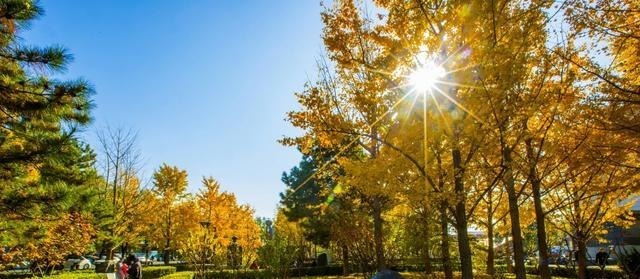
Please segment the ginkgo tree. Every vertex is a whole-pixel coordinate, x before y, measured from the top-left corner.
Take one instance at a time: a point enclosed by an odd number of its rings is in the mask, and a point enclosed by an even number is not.
[[[351,188],[376,197],[375,201],[386,210],[398,208],[411,199],[396,198],[404,192],[424,195],[424,201],[439,202],[443,236],[449,235],[447,224],[454,224],[463,278],[472,278],[474,269],[467,230],[475,221],[492,231],[498,222],[508,224],[517,278],[525,278],[523,228],[534,228],[540,257],[540,276],[549,279],[547,221],[556,222],[559,214],[575,205],[593,202],[596,195],[606,200],[595,181],[605,181],[612,167],[621,180],[636,181],[633,170],[637,168],[637,142],[632,134],[633,124],[635,58],[631,55],[635,42],[634,2],[630,1],[568,1],[561,5],[551,1],[372,1],[373,6],[346,0],[335,2],[323,12],[323,36],[329,62],[320,59],[319,81],[307,85],[297,96],[302,108],[289,114],[289,122],[305,131],[304,136],[283,141],[296,146],[306,155],[315,143],[339,154],[355,145],[363,151],[360,157],[334,156],[345,171],[335,178]],[[385,261],[378,213],[373,212],[377,266]],[[559,190],[568,185],[580,186],[576,179],[582,179],[591,194],[577,194]],[[612,190],[630,195],[635,191],[632,183],[610,183]],[[603,46],[604,60],[614,62],[610,68],[593,56]],[[590,144],[603,131],[610,140],[607,144]],[[588,171],[594,180],[572,174],[574,168]],[[599,168],[584,162],[600,153]],[[443,259],[448,251],[447,237],[442,237]],[[567,25],[576,27],[569,32],[558,30]],[[452,278],[452,271],[445,268],[445,278]],[[569,233],[575,239],[583,239],[574,233]],[[623,19],[618,14],[630,15]],[[563,198],[552,199],[557,194]]]
[[[362,150],[363,157],[355,158],[363,164],[374,164],[382,146],[380,139],[384,137],[390,116],[389,111],[392,105],[389,101],[385,77],[370,70],[376,68],[382,70],[385,63],[373,41],[375,35],[369,27],[371,23],[367,18],[360,17],[354,4],[346,0],[334,9],[327,9],[322,15],[326,28],[323,36],[330,60],[345,62],[335,64],[336,71],[332,72],[329,65],[320,62],[320,69],[322,80],[317,84],[309,84],[304,91],[296,95],[303,106],[303,110],[291,112],[289,118],[293,125],[307,130],[307,134],[297,138],[283,140],[285,144],[298,145],[303,153],[309,150],[312,142],[318,142],[321,148],[332,148],[338,157],[353,145]],[[369,196],[364,201],[369,206],[374,228],[374,246],[376,250],[376,264],[380,269],[385,267],[383,240],[383,211],[388,207],[385,203],[387,198],[376,189],[376,185],[385,184],[381,181],[372,181],[370,185],[359,184],[362,194]]]
[[[179,214],[182,223],[180,227],[181,236],[175,239],[180,252],[185,257],[198,268],[198,272],[204,272],[205,265],[212,264],[219,268],[226,266],[233,267],[247,267],[257,259],[257,248],[261,246],[260,229],[254,219],[253,210],[250,206],[238,204],[234,194],[221,190],[221,184],[212,177],[204,177],[199,193],[194,197],[182,201],[180,206],[183,210]]]
[[[161,247],[163,247],[163,261],[168,264],[177,246],[175,239],[175,235],[179,230],[178,221],[182,219],[177,210],[180,205],[180,201],[184,196],[185,191],[187,187],[187,172],[174,166],[163,164],[154,172],[153,179],[154,191],[156,195],[162,212],[157,220],[159,231],[162,238]]]

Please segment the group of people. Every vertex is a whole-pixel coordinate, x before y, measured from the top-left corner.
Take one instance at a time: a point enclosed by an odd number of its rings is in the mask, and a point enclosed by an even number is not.
[[[142,267],[140,261],[135,255],[131,254],[126,259],[122,259],[117,265],[116,275],[116,279],[142,279]]]

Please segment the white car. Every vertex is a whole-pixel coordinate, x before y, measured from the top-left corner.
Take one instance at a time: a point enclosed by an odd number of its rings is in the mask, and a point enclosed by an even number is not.
[[[65,270],[66,269],[70,270],[81,269],[91,269],[96,267],[91,263],[91,261],[90,260],[84,257],[80,256],[72,256],[67,258],[63,264]]]

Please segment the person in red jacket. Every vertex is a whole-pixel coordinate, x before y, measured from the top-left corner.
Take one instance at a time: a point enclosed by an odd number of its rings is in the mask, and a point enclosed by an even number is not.
[[[128,276],[128,266],[124,259],[119,262],[118,261],[116,276],[117,279],[126,279]]]

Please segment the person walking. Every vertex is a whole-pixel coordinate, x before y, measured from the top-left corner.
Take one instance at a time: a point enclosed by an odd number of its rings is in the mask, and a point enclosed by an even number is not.
[[[123,259],[118,262],[117,267],[116,275],[116,279],[126,279],[128,276],[128,266],[124,259]]]
[[[141,264],[139,260],[135,255],[131,254],[128,258],[129,262],[128,277],[128,279],[141,279],[142,277],[142,268]]]

